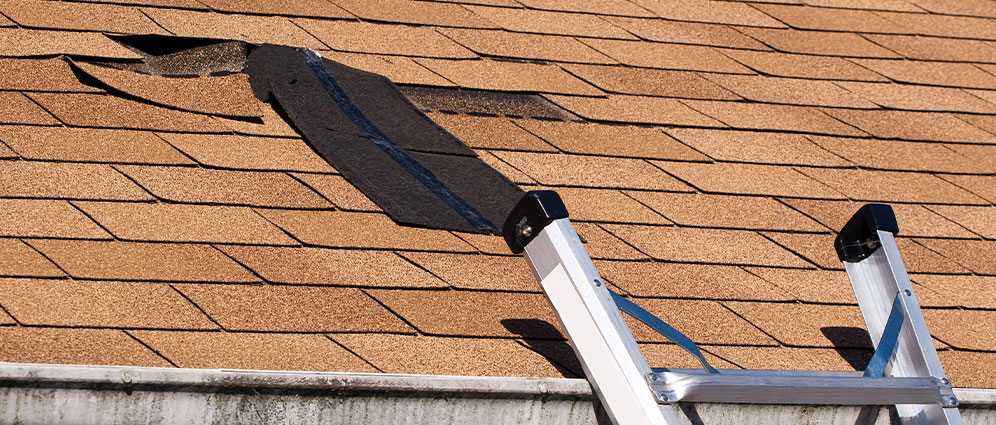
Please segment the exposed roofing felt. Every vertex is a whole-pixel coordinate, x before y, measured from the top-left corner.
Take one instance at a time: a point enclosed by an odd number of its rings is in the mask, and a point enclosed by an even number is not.
[[[181,58],[204,58],[200,50],[169,63],[148,45],[174,51],[204,46],[185,39],[120,37],[153,34],[315,47],[324,57],[388,77],[424,112],[523,189],[557,188],[608,283],[696,339],[712,361],[726,367],[860,369],[871,353],[857,307],[831,243],[833,234],[863,201],[891,202],[898,213],[901,248],[946,368],[956,386],[996,388],[996,338],[996,227],[996,1],[944,2],[931,0],[766,2],[621,0],[592,2],[530,0],[281,2],[149,0],[113,2],[0,2],[0,361],[480,375],[577,376],[580,372],[536,283],[499,237],[399,226],[314,152],[272,105],[254,100],[230,56],[209,67],[192,67]],[[646,328],[632,325],[652,364],[686,366],[693,363]],[[177,77],[168,69],[205,69]]]

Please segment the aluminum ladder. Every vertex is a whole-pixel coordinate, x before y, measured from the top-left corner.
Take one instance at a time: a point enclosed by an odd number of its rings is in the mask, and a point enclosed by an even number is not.
[[[894,405],[903,424],[959,425],[963,424],[949,378],[945,375],[893,236],[899,231],[891,206],[878,204],[865,204],[846,224],[835,240],[835,248],[843,263],[876,350],[865,372],[750,370],[718,370],[712,367],[693,341],[631,301],[608,290],[568,218],[568,211],[555,191],[529,191],[513,209],[503,227],[503,235],[512,252],[523,254],[552,306],[587,377],[614,425],[680,424],[672,404],[682,402],[837,405]],[[653,327],[698,359],[703,369],[650,368],[622,316],[620,310]]]

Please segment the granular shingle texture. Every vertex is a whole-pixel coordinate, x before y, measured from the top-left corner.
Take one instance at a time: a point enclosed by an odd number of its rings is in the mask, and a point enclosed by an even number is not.
[[[996,225],[996,10],[990,0],[830,0],[784,1],[632,0],[262,1],[203,0],[45,1],[0,2],[0,361],[188,367],[517,376],[582,376],[554,313],[526,264],[499,237],[397,225],[351,179],[321,158],[277,104],[257,100],[246,81],[244,51],[264,42],[314,49],[322,56],[391,79],[419,111],[471,147],[482,160],[525,190],[559,190],[586,248],[609,286],[685,331],[721,367],[861,370],[872,352],[850,285],[831,244],[837,231],[864,202],[892,203],[899,221],[898,244],[954,386],[996,388],[990,365],[996,358]],[[632,327],[652,365],[695,367],[694,360],[635,320]]]

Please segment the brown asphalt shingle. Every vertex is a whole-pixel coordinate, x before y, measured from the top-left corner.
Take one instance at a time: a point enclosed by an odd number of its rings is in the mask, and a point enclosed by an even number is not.
[[[163,77],[97,67],[136,65],[155,51],[191,48],[188,39],[127,37],[147,33],[266,42],[316,48],[324,57],[388,77],[422,110],[524,189],[560,190],[583,242],[609,286],[691,335],[720,367],[861,369],[871,354],[850,286],[833,249],[834,233],[866,199],[893,203],[901,227],[898,243],[955,385],[992,387],[996,378],[982,366],[995,357],[993,283],[996,243],[991,214],[996,197],[996,16],[990,0],[802,0],[750,2],[693,0],[548,1],[540,0],[399,1],[127,0],[111,2],[28,1],[0,4],[0,326],[0,361],[97,363],[192,367],[573,377],[583,374],[524,258],[510,254],[502,237],[400,226],[317,154],[288,122],[279,104],[256,101],[237,67],[197,78]],[[629,320],[650,362],[659,366],[695,366],[693,359],[652,331]],[[98,76],[73,72],[70,61]]]

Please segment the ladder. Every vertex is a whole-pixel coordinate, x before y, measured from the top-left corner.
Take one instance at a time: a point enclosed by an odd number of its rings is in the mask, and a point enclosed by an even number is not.
[[[879,204],[865,204],[840,231],[834,245],[844,266],[876,350],[864,372],[753,370],[718,370],[712,367],[693,341],[633,302],[607,289],[568,218],[568,211],[555,191],[529,191],[513,208],[501,231],[512,252],[522,253],[549,300],[588,379],[611,420],[617,425],[680,424],[673,403],[684,402],[835,405],[894,405],[903,424],[960,425],[962,421],[951,385],[942,368],[894,238],[899,229],[891,206]],[[651,368],[619,311],[646,323],[698,359],[702,369]]]

